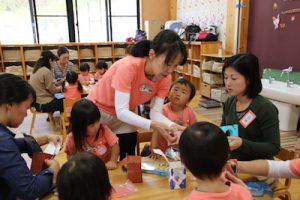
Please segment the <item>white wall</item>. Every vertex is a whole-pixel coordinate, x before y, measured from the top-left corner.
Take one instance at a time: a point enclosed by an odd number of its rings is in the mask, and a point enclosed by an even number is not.
[[[177,0],[177,20],[181,21],[186,25],[193,23],[199,25],[203,28],[209,25],[214,25],[218,26],[220,32],[219,37],[219,41],[225,41],[226,29],[227,4],[227,0]]]

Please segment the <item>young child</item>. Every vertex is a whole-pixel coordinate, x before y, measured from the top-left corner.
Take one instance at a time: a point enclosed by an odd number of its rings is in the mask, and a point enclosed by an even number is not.
[[[116,169],[117,165],[117,160],[119,155],[119,151],[118,138],[108,127],[100,124],[100,114],[99,110],[90,100],[86,99],[82,99],[77,102],[74,105],[71,112],[71,128],[72,132],[67,135],[65,152],[66,152],[68,159],[70,158],[78,152],[85,152],[83,151],[91,152],[96,155],[100,158],[105,162],[108,169]]]
[[[66,163],[64,164],[59,172],[57,179],[57,187],[59,195],[59,200],[79,200],[83,199],[88,200],[112,200],[111,198],[112,186],[110,182],[107,170],[103,161],[96,156],[90,153],[84,152],[76,155]]]
[[[96,72],[94,76],[95,81],[96,81],[100,80],[106,71],[107,71],[108,67],[107,63],[103,60],[99,60],[95,66],[96,70]]]
[[[78,79],[82,85],[86,86],[90,84],[90,83],[94,81],[93,77],[90,73],[90,67],[88,63],[84,62],[85,63],[81,63],[79,68],[80,72]]]
[[[179,141],[179,146],[181,161],[192,174],[196,177],[198,186],[190,195],[185,198],[185,200],[200,199],[205,199],[240,200],[240,199],[247,200],[253,199],[247,188],[240,185],[241,181],[235,177],[229,185],[225,184],[221,176],[221,175],[225,168],[228,159],[229,149],[228,139],[221,129],[215,125],[208,122],[197,122],[186,129],[182,134]]]
[[[197,121],[196,117],[192,109],[187,104],[192,100],[195,95],[195,88],[193,84],[188,80],[184,78],[179,78],[171,85],[169,94],[168,98],[170,102],[163,106],[163,114],[169,119],[180,125],[185,126],[189,126]],[[152,136],[151,147],[153,149],[158,148],[165,152],[169,146],[168,143],[158,132],[154,131]]]
[[[66,80],[67,84],[63,84],[63,90],[64,96],[66,99],[77,100],[81,99],[81,96],[86,93],[85,92],[81,84],[78,80],[78,74],[74,71],[69,71],[71,72],[67,72],[66,76]]]

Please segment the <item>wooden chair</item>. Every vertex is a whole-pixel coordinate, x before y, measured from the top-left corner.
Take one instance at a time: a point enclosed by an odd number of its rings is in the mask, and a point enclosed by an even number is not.
[[[32,134],[32,130],[33,130],[36,117],[37,114],[44,114],[44,112],[41,112],[37,111],[33,108],[29,110],[32,112],[32,119],[30,129],[29,134]],[[51,126],[53,129],[54,131],[56,128],[55,122],[53,117],[53,113],[49,113],[51,112],[47,113],[48,115],[48,117],[50,121]]]
[[[137,137],[136,150],[137,155],[140,155],[140,144],[146,142],[150,142],[152,137],[153,131],[138,131]]]
[[[285,178],[284,184],[283,184],[280,182],[279,181],[273,190],[273,198],[278,198],[284,200],[291,200],[291,195],[288,189],[290,189],[289,188],[291,184],[291,179],[289,178]],[[286,149],[282,148],[281,147],[280,151],[275,157],[279,159],[284,161],[293,159],[295,157],[295,153],[294,151],[290,151]]]
[[[71,112],[73,105],[79,100],[64,99],[63,101],[64,111],[60,116],[60,122],[61,132],[65,140],[67,134],[67,130],[70,124],[70,118]]]

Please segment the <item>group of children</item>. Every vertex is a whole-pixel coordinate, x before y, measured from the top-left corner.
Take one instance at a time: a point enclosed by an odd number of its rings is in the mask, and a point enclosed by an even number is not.
[[[106,62],[102,60],[99,60],[95,66],[96,70],[95,74],[93,76],[90,72],[90,66],[89,64],[85,62],[80,64],[79,71],[80,69],[80,73],[79,75],[74,71],[68,71],[66,74],[65,81],[63,85],[63,89],[62,90],[66,99],[70,99],[75,100],[81,99],[82,95],[86,94],[86,91],[84,91],[83,86],[87,86],[94,83],[95,81],[99,81],[102,77],[108,68],[108,66]]]

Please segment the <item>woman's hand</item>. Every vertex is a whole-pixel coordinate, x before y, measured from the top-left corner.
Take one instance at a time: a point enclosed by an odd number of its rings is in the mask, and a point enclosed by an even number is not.
[[[171,128],[170,126],[172,132],[180,131],[184,131],[184,130],[186,127],[179,125],[175,123],[172,125],[171,124]]]
[[[177,139],[177,135],[173,134],[172,132],[172,128],[169,127],[165,124],[160,122],[154,121],[152,121],[150,127],[156,131],[158,131],[158,133],[162,135],[165,139],[171,143],[174,143]]]
[[[116,169],[117,167],[117,162],[115,161],[109,160],[111,161],[109,161],[105,164],[107,169],[110,170]]]
[[[247,188],[246,184],[240,179],[228,172],[225,172],[224,174],[226,179],[229,181],[244,187]]]
[[[63,144],[63,140],[62,136],[58,135],[56,135],[52,134],[54,135],[49,135],[48,138],[48,143],[54,143],[55,146],[59,144],[63,145],[61,144]]]
[[[229,136],[227,137],[229,141],[230,140],[232,141],[229,143],[230,149],[231,151],[239,148],[242,146],[242,138],[238,137]]]

